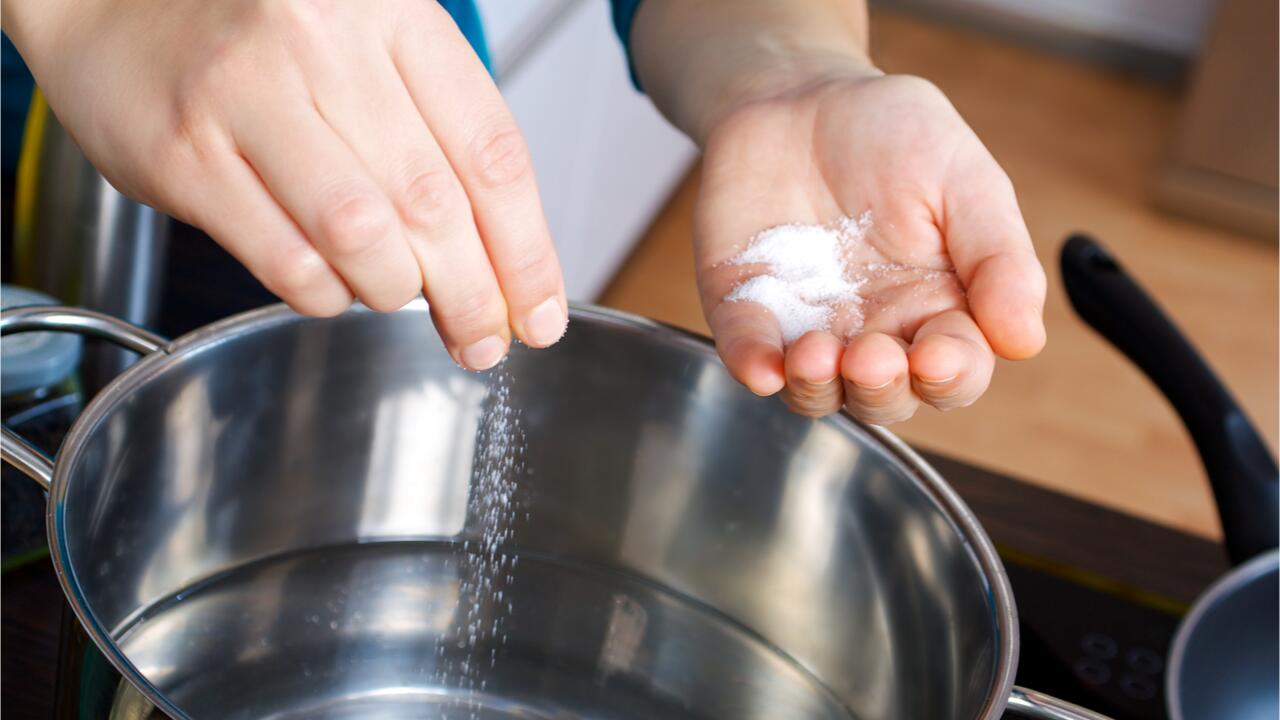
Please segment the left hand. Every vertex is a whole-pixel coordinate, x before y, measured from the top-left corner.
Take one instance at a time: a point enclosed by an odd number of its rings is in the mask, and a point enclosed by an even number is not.
[[[1043,348],[1045,280],[1007,176],[941,92],[929,82],[909,76],[887,76],[865,69],[790,82],[724,111],[707,126],[704,173],[694,224],[701,301],[721,355],[732,375],[760,396],[780,392],[798,413],[820,417],[844,407],[863,421],[884,424],[906,420],[924,403],[943,410],[970,405],[988,388],[997,355],[1010,360],[1029,358]],[[743,277],[739,268],[725,263],[761,230],[784,223],[823,223],[871,211],[875,223],[859,263],[894,263],[898,269],[872,281],[863,290],[865,323],[859,334],[846,340],[829,332],[811,332],[785,348],[777,321],[761,305],[723,300]]]

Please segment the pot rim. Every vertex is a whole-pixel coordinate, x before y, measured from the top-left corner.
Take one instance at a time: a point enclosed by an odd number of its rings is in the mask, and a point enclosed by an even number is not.
[[[71,469],[77,465],[84,446],[102,420],[123,400],[154,377],[195,353],[242,335],[280,325],[320,320],[299,315],[282,303],[244,312],[193,330],[170,343],[167,348],[144,356],[112,381],[89,402],[68,433],[55,460],[46,513],[46,524],[51,558],[63,592],[82,627],[116,670],[163,712],[177,718],[188,717],[135,668],[87,607],[64,541],[65,520],[63,511]],[[906,443],[884,427],[862,423],[843,410],[825,419],[867,436],[898,461],[937,504],[984,575],[991,601],[996,638],[997,656],[993,680],[977,720],[997,720],[1002,716],[1013,688],[1019,653],[1019,635],[1017,611],[1006,571],[992,543],[976,517],[940,474]],[[588,319],[600,324],[642,334],[719,361],[711,339],[682,328],[627,313],[590,304],[570,302],[570,321]],[[426,311],[427,303],[419,297],[401,310]],[[375,312],[357,304],[346,314]]]
[[[1195,629],[1207,614],[1224,599],[1240,588],[1266,576],[1280,574],[1280,548],[1274,548],[1258,555],[1231,570],[1213,582],[1197,599],[1190,610],[1179,623],[1170,647],[1168,664],[1165,680],[1165,697],[1171,720],[1183,720],[1184,715],[1178,690],[1185,662],[1186,651]]]

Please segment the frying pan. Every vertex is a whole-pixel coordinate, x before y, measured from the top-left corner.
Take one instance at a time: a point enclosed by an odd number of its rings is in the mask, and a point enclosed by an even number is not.
[[[1083,234],[1067,239],[1061,254],[1062,276],[1070,302],[1084,320],[1139,367],[1171,403],[1194,440],[1212,487],[1221,521],[1228,557],[1238,567],[1207,590],[1183,621],[1170,649],[1165,691],[1172,720],[1275,719],[1280,711],[1280,671],[1278,631],[1280,562],[1277,553],[1280,472],[1264,441],[1212,369],[1160,308],[1100,244]]]

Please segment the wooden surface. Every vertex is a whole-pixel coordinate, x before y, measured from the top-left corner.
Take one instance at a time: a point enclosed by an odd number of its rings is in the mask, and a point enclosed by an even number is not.
[[[913,443],[1027,479],[1040,485],[1207,537],[1220,536],[1210,493],[1192,446],[1170,408],[1137,371],[1075,318],[1065,301],[1056,269],[1056,252],[1068,232],[1085,229],[1101,239],[1161,302],[1237,394],[1274,449],[1277,441],[1277,254],[1275,246],[1161,213],[1151,206],[1154,183],[1175,129],[1179,97],[1174,90],[880,10],[872,15],[873,54],[886,71],[920,74],[941,85],[1011,176],[1042,260],[1049,271],[1048,348],[1038,359],[1019,364],[1001,363],[990,392],[974,407],[945,414],[927,410],[894,430]],[[677,192],[602,299],[604,304],[706,333],[694,285],[690,227],[697,180],[696,169]]]
[[[1277,231],[1277,156],[1280,149],[1276,126],[1280,119],[1275,92],[1280,79],[1276,59],[1278,50],[1276,26],[1280,19],[1280,9],[1275,0],[1221,0],[1181,114],[1171,165],[1162,183],[1161,202],[1172,209],[1259,236],[1274,243]]]
[[[1007,564],[1025,560],[1047,569],[1076,571],[1103,579],[1121,590],[1153,595],[1188,607],[1210,583],[1229,570],[1223,548],[1197,537],[1037,487],[946,456],[925,451],[924,456],[950,483],[978,518]]]

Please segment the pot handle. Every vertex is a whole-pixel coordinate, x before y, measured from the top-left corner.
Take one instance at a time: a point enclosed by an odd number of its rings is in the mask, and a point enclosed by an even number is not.
[[[165,338],[108,315],[85,309],[57,306],[25,306],[0,312],[0,336],[21,332],[40,331],[69,332],[105,339],[143,355],[159,352],[168,352],[170,344]],[[39,450],[8,428],[2,428],[0,434],[0,457],[49,491],[53,478],[53,462]]]
[[[1016,686],[1012,689],[1006,709],[1016,715],[1031,720],[1111,720],[1105,716],[1045,694]]]
[[[1280,523],[1277,512],[1280,496],[1277,465],[1266,444],[1218,377],[1162,310],[1101,245],[1086,235],[1074,235],[1065,242],[1061,255],[1062,278],[1070,300],[1077,313],[1107,341],[1127,356],[1161,391],[1180,416],[1198,450],[1214,492],[1228,553],[1234,565],[1276,546]]]

